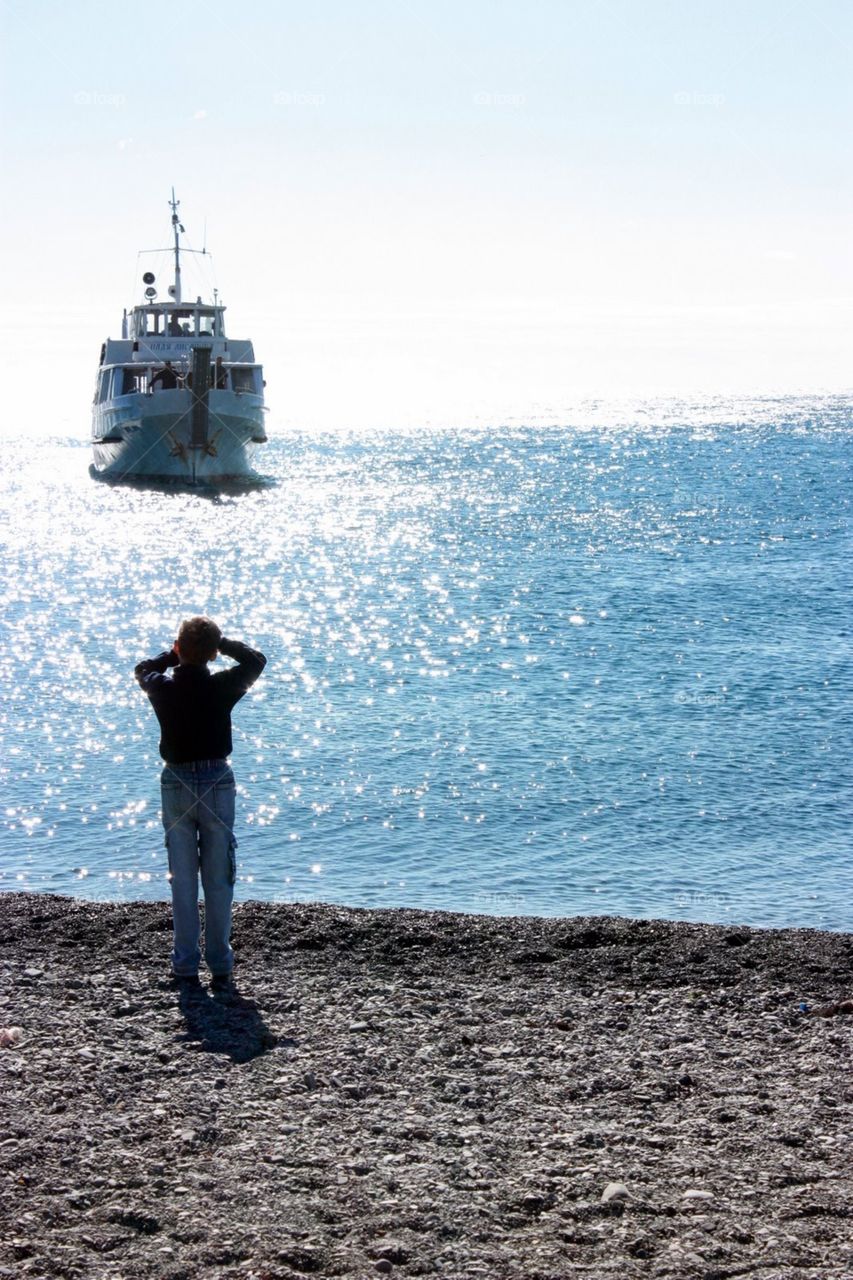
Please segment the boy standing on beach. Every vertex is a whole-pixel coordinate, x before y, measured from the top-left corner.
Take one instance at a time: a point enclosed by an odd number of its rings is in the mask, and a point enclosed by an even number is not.
[[[200,869],[205,905],[205,960],[212,973],[212,989],[229,989],[234,956],[230,944],[231,914],[236,868],[234,827],[235,805],[235,780],[227,759],[232,749],[230,710],[259,677],[267,661],[263,654],[238,641],[225,638],[215,622],[201,615],[183,621],[173,648],[136,666],[134,675],[153,705],[161,730],[160,753],[166,763],[161,774],[162,813],[172,893],[174,938],[172,956],[172,976],[196,981],[201,957],[198,876]],[[220,652],[238,663],[228,670],[211,673],[207,665]]]

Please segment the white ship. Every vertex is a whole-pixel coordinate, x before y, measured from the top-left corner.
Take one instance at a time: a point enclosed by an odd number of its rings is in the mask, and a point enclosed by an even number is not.
[[[168,301],[158,301],[155,275],[148,270],[143,276],[145,302],[124,313],[121,339],[107,339],[101,350],[92,419],[93,473],[109,480],[179,481],[190,485],[212,485],[255,478],[251,456],[266,441],[263,370],[255,360],[252,341],[227,338],[224,323],[224,309],[213,290],[214,303],[184,302],[181,289],[181,255],[192,252],[181,245],[182,226],[173,189],[171,202],[174,243],[166,252],[174,256],[174,281],[167,287]]]

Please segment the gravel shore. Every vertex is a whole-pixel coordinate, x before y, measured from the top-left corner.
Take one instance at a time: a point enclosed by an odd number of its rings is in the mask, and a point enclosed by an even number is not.
[[[583,1276],[839,1280],[853,1277],[850,1066],[853,935],[603,918],[499,918],[419,911],[244,903],[235,912],[238,989],[228,996],[174,988],[168,980],[171,914],[167,904],[96,904],[49,895],[0,894],[3,945],[0,1026],[11,1030],[0,1053],[2,1077],[0,1276],[168,1280],[388,1276],[545,1280]]]

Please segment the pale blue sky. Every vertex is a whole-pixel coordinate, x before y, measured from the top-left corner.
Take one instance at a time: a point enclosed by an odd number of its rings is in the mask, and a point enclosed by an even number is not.
[[[391,423],[430,415],[459,420],[472,411],[501,416],[569,404],[579,396],[849,388],[853,328],[853,185],[850,168],[853,5],[834,0],[801,3],[602,0],[396,4],[185,3],[156,7],[0,1],[3,25],[4,351],[24,392],[37,381],[56,427],[85,436],[98,347],[131,302],[137,250],[167,242],[169,187],[175,183],[191,244],[201,247],[205,219],[233,337],[251,336],[266,366],[273,425]],[[43,377],[47,347],[56,382]]]

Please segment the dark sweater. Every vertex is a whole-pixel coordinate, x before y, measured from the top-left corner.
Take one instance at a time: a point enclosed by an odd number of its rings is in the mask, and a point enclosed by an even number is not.
[[[232,750],[230,710],[259,677],[266,663],[264,655],[240,642],[222,637],[219,644],[220,653],[237,660],[237,665],[227,670],[211,673],[206,665],[181,664],[172,650],[136,665],[134,676],[151,701],[161,727],[160,754],[168,763],[176,764],[198,760],[227,758]],[[167,675],[168,668],[176,668]]]

